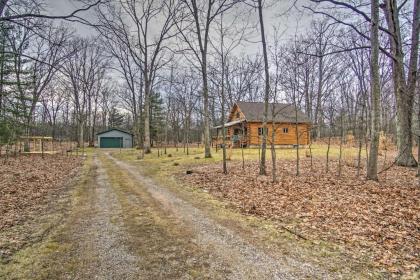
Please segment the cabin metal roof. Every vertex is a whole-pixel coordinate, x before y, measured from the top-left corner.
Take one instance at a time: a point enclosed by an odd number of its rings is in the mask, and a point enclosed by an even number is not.
[[[224,126],[225,128],[226,126],[226,128],[234,125],[237,124],[241,123],[245,121],[244,119],[239,119],[237,120],[225,123]],[[223,127],[223,125],[217,125],[219,126],[215,126],[212,128],[218,129]]]
[[[268,114],[267,122],[290,123],[295,123],[296,121],[299,123],[311,123],[311,120],[301,111],[297,109],[297,119],[296,116],[296,112],[295,108],[293,104],[277,103],[269,103]],[[239,101],[234,104],[239,107],[240,111],[244,114],[246,121],[251,122],[262,122],[264,113],[264,102],[247,102]],[[234,108],[232,108],[233,113]]]

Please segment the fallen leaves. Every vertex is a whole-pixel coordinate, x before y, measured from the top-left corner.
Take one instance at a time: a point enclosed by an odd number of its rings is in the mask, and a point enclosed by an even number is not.
[[[242,162],[229,162],[229,175],[223,175],[220,165],[208,165],[195,168],[191,175],[183,176],[183,179],[203,188],[218,197],[229,201],[245,213],[282,221],[289,228],[307,238],[315,240],[320,239],[345,245],[350,250],[372,257],[374,264],[393,273],[413,272],[420,265],[420,188],[415,174],[417,170],[401,167],[393,167],[381,174],[379,182],[365,181],[363,175],[356,179],[356,169],[348,166],[343,168],[341,177],[337,177],[336,162],[332,162],[329,174],[325,172],[325,163],[316,159],[311,171],[309,159],[303,159],[301,163],[301,176],[295,177],[295,161],[278,161],[278,183],[273,184],[270,176],[258,176],[258,162],[247,162],[244,171],[241,167]]]
[[[81,159],[77,157],[68,157],[60,155],[46,155],[43,160],[41,156],[35,155],[28,156],[20,156],[16,158],[9,158],[6,162],[1,158],[0,165],[0,231],[21,223],[32,213],[36,212],[40,205],[46,202],[47,195],[53,194],[59,190],[63,185],[67,181],[76,174],[81,163]]]

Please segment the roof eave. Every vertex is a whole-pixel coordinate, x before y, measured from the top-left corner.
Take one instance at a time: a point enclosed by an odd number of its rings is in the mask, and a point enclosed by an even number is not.
[[[126,134],[128,134],[132,136],[134,136],[134,134],[127,131],[122,130],[117,128],[113,128],[100,132],[96,133],[96,135],[104,134],[105,133],[109,132],[113,130],[116,130]]]

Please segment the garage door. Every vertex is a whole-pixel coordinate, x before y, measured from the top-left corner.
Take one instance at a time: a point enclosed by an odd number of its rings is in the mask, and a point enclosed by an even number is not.
[[[122,147],[123,139],[122,137],[101,137],[100,140],[100,148],[118,148]]]

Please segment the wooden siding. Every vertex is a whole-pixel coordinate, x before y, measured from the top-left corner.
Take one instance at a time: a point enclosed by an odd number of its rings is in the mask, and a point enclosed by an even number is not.
[[[275,124],[276,128],[275,142],[273,143],[276,145],[297,145],[296,132],[296,125],[292,123],[278,123],[280,124]],[[249,123],[245,122],[244,125],[246,132],[243,139],[247,146],[252,145],[260,145],[263,137],[258,135],[258,128],[262,128],[263,126],[261,122],[253,122]],[[310,124],[298,124],[299,138],[299,145],[308,145],[310,142]],[[242,123],[234,126],[226,128],[226,141],[228,145],[232,144],[231,140],[235,138],[233,137],[235,129],[241,129]],[[271,139],[272,125],[270,122],[268,125],[267,144],[270,145],[271,143]],[[216,142],[214,143],[220,145],[222,142],[222,133],[220,128],[218,138],[213,140]],[[287,128],[288,132],[284,134],[283,129]],[[237,141],[233,146],[238,146],[239,144]],[[239,132],[240,137],[242,138],[241,132]]]
[[[239,129],[239,136],[243,143],[246,143],[247,146],[253,146],[260,145],[262,141],[262,135],[258,135],[258,129],[263,127],[262,122],[255,121],[251,122],[244,121],[244,123],[240,123],[226,128],[226,141],[227,145],[232,145],[235,147],[240,145],[240,141],[238,141],[238,136],[233,137],[235,129]],[[274,145],[296,145],[297,143],[296,124],[292,123],[276,123],[275,126],[276,127]],[[310,123],[298,123],[299,141],[299,145],[308,145],[310,142]],[[228,122],[239,120],[245,120],[246,118],[244,114],[239,107],[235,104],[230,113],[228,118]],[[218,136],[214,136],[214,143],[219,146],[222,142],[222,133],[221,129],[218,129]],[[272,123],[267,124],[268,129],[267,140],[267,144],[271,145]],[[241,132],[242,126],[244,127],[246,132],[243,138]],[[287,128],[287,132],[283,131]]]
[[[288,123],[282,123],[278,124],[275,124],[276,129],[275,134],[275,138],[274,145],[293,145],[297,144],[296,129],[296,125]],[[258,135],[258,128],[262,128],[263,126],[261,122],[253,122],[248,124],[247,137],[249,145],[260,145],[263,137]],[[308,145],[310,140],[309,137],[309,124],[298,124],[299,138],[299,145]],[[268,128],[267,143],[271,145],[272,126],[271,122],[267,126]],[[287,128],[288,132],[286,133],[283,132],[283,128]]]

